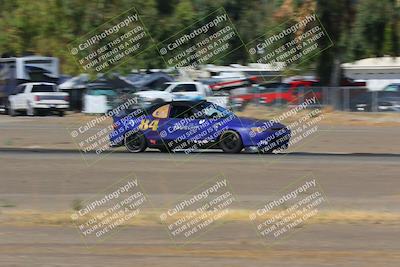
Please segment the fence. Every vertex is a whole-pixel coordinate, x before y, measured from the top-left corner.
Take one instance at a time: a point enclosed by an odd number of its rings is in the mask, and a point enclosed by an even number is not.
[[[316,102],[313,106],[326,107],[330,107],[336,110],[345,111],[363,111],[368,112],[391,111],[400,111],[400,106],[396,107],[390,103],[383,102],[382,97],[382,92],[368,91],[366,87],[310,87],[288,88],[266,88],[252,87],[242,91],[232,92],[231,97],[234,106],[239,109],[243,109],[249,104],[274,106],[295,105],[302,103],[306,100],[315,97]],[[400,101],[400,93],[397,93],[398,100]]]

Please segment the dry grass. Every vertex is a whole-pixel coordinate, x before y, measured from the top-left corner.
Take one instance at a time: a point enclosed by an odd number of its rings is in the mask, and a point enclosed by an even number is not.
[[[400,213],[395,213],[368,211],[322,211],[318,213],[313,217],[307,220],[306,223],[313,224],[333,223],[340,224],[354,224],[358,223],[375,224],[396,224],[400,223]],[[0,215],[0,224],[5,225],[73,225],[73,220],[71,219],[72,211],[58,212],[51,212],[27,210],[17,210],[13,211],[3,211]],[[140,213],[131,220],[126,223],[126,225],[135,226],[133,225],[144,226],[152,226],[162,224],[159,217],[162,211],[154,210],[145,210]],[[229,213],[217,221],[224,223],[231,222],[249,222],[249,215],[254,212],[250,210],[230,210]],[[262,217],[256,219],[261,221],[272,217],[277,214],[270,212]],[[187,216],[186,213],[182,212],[173,217],[175,218]],[[85,222],[79,218],[75,223],[77,224]]]

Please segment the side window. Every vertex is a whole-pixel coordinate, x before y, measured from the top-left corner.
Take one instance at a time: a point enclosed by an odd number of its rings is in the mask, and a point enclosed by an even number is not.
[[[172,93],[179,92],[181,92],[182,88],[182,85],[177,85],[176,87],[171,90]]]
[[[290,89],[290,85],[288,84],[283,84],[278,87],[284,92],[288,92]]]
[[[173,88],[171,92],[173,93],[178,92],[196,92],[197,90],[196,91],[196,86],[193,84],[181,84],[177,85],[174,89]]]
[[[305,86],[301,85],[300,85],[297,87],[293,88],[293,93],[300,94],[298,93],[303,93],[301,94],[305,93],[307,88]]]
[[[281,92],[288,92],[290,89],[290,85],[288,84],[274,83],[272,87],[273,89],[274,87],[274,91]],[[295,88],[294,90],[296,90]]]
[[[172,106],[170,114],[170,118],[188,118],[193,115],[194,115],[193,110],[191,107],[187,106]]]
[[[16,87],[13,93],[13,94],[17,94],[24,93],[25,89],[26,86],[24,85],[20,85]]]

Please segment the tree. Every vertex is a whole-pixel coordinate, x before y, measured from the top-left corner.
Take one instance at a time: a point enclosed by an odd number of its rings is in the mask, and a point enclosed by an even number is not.
[[[324,84],[339,85],[341,63],[367,57],[389,55],[396,56],[400,54],[399,35],[399,23],[400,9],[398,0],[278,0],[147,0],[90,0],[86,1],[76,0],[0,0],[0,54],[6,53],[19,56],[28,53],[59,56],[63,72],[71,74],[80,73],[74,58],[68,50],[68,44],[92,31],[107,21],[134,7],[136,8],[152,39],[145,51],[117,68],[120,71],[128,71],[133,68],[156,68],[165,67],[164,61],[157,51],[156,45],[188,27],[196,21],[223,7],[240,35],[240,39],[236,38],[229,44],[238,47],[263,35],[284,21],[289,20],[294,23],[301,17],[316,12],[335,46],[324,51],[318,56],[307,60],[303,65],[304,69],[316,65],[317,72]],[[239,49],[218,60],[217,64],[248,63],[249,56],[245,49]]]
[[[399,8],[397,2],[393,0],[382,0],[378,2],[376,1],[366,0],[359,3],[355,22],[352,34],[354,37],[352,45],[352,49],[350,55],[354,59],[366,57],[390,55],[395,56],[399,55],[399,27],[398,29]]]

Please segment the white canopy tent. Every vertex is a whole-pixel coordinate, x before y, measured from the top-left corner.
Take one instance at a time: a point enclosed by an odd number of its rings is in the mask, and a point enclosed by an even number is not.
[[[365,80],[368,88],[373,91],[378,91],[382,89],[389,84],[394,83],[400,83],[400,57],[394,57],[384,56],[386,57],[372,58],[368,58],[360,60],[350,63],[345,63],[341,65],[344,71],[346,77],[351,78],[355,80]]]

